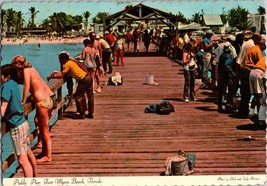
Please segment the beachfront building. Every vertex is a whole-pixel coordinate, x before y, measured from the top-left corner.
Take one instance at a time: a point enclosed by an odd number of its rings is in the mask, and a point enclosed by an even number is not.
[[[253,31],[263,34],[267,33],[266,32],[265,25],[266,27],[266,20],[265,15],[253,14],[249,14],[248,16],[248,20],[251,24],[251,27]]]
[[[114,27],[117,23],[121,22],[125,22],[125,25],[129,27],[124,29],[126,30],[133,26],[132,24],[137,24],[139,27],[144,28],[151,28],[153,27],[161,29],[158,24],[163,25],[160,27],[166,26],[170,28],[168,29],[178,32],[177,27],[178,21],[176,16],[172,14],[164,12],[160,10],[149,7],[140,3],[135,6],[126,7],[125,9],[109,16],[105,18],[104,22],[103,23],[103,30],[109,30],[114,29]]]
[[[208,27],[215,33],[223,33],[224,31],[224,27],[222,26],[224,26],[220,15],[218,14],[203,14],[201,19],[202,25],[203,26]]]
[[[121,33],[125,32],[130,25],[125,22],[121,21],[117,23],[111,28],[109,29],[112,31],[114,31],[116,29],[121,32],[123,32]],[[94,31],[96,33],[103,33],[104,29],[104,27],[103,23],[92,23],[92,31]]]

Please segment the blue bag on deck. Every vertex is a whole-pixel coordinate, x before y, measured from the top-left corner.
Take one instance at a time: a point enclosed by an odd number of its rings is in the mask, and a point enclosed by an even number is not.
[[[149,106],[145,109],[145,113],[156,113],[157,111],[157,104],[149,104]]]
[[[150,105],[146,108],[145,109],[145,113],[155,113],[163,115],[166,114],[170,114],[170,112],[175,112],[174,107],[169,101],[165,100],[164,99],[161,103],[157,104],[148,104]]]

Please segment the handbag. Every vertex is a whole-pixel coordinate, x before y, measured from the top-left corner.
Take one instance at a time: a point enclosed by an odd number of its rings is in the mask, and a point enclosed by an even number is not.
[[[96,64],[95,58],[90,54],[86,53],[85,59],[84,60],[84,64],[86,68],[92,69],[97,67]]]
[[[189,69],[192,70],[194,70],[195,69],[197,64],[196,63],[194,59],[195,58],[191,58],[188,64],[189,65]]]

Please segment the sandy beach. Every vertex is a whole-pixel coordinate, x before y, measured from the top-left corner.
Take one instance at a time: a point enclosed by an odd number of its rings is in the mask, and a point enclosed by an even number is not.
[[[12,45],[31,44],[57,44],[74,43],[82,43],[85,38],[85,37],[67,38],[60,38],[62,37],[51,39],[46,39],[36,38],[28,37],[26,38],[19,39],[9,38],[3,38],[1,41],[1,45]]]

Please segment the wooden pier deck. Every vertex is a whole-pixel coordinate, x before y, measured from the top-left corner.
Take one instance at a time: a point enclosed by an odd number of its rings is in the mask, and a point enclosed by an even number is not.
[[[184,79],[182,67],[165,57],[125,57],[125,67],[114,67],[114,72],[121,72],[124,82],[122,86],[104,86],[101,93],[95,94],[95,110],[94,119],[74,120],[67,116],[76,110],[73,104],[64,114],[64,119],[57,122],[51,130],[52,144],[52,153],[53,161],[38,164],[38,177],[69,177],[80,176],[84,177],[101,176],[159,176],[164,170],[164,164],[167,157],[175,155],[180,148],[188,153],[195,153],[197,158],[194,175],[236,175],[265,174],[266,164],[266,147],[265,131],[259,128],[248,119],[239,119],[231,118],[226,114],[218,113],[214,100],[214,95],[210,90],[202,89],[198,90],[196,94],[198,101],[193,101],[186,103],[182,101]],[[144,113],[144,109],[150,104],[160,102],[164,99],[168,100],[175,106],[175,112],[168,115],[163,115]],[[145,78],[147,74],[153,74],[158,85],[145,85]],[[14,178],[24,177],[20,168]],[[247,141],[243,140],[244,136],[252,136],[255,140]],[[104,85],[109,76],[102,79]],[[34,153],[38,154],[39,150],[35,148]]]

